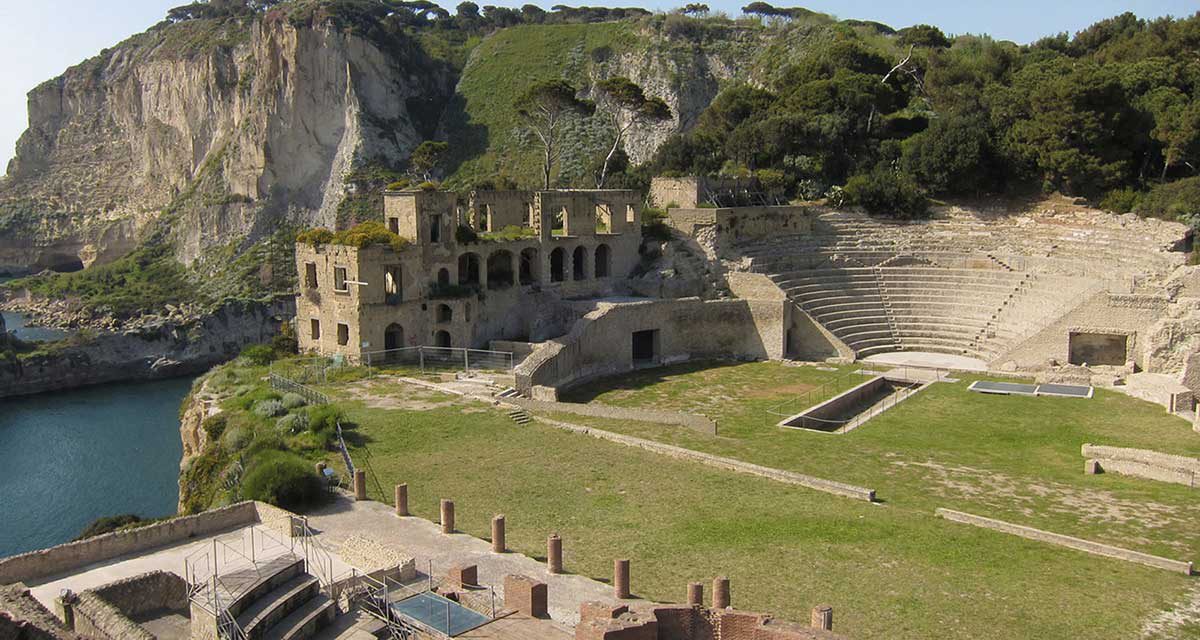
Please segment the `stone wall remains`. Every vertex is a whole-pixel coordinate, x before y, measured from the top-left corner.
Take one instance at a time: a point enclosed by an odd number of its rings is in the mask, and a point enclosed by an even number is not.
[[[1097,462],[1099,468],[1094,470],[1101,472],[1111,472],[1178,484],[1195,488],[1200,477],[1200,459],[1163,453],[1149,450],[1085,444],[1081,447],[1083,457]],[[1092,468],[1097,465],[1088,465]]]
[[[177,575],[162,571],[154,571],[114,582],[99,588],[80,593],[78,601],[72,606],[75,616],[75,630],[88,637],[121,640],[128,638],[152,640],[156,637],[132,620],[148,612],[167,610],[187,615],[189,604],[186,581]]]
[[[621,420],[628,420],[678,426],[682,426],[707,435],[717,435],[717,426],[715,422],[704,416],[679,412],[619,407],[592,402],[587,404],[533,400],[521,398],[513,398],[505,400],[532,411],[570,413],[576,415]]]
[[[1096,555],[1110,557],[1188,575],[1192,573],[1192,562],[1177,561],[1130,550],[1014,524],[966,513],[942,508],[937,508],[936,516],[952,521],[1007,533],[1021,537],[1075,549]]]
[[[0,584],[28,582],[113,558],[185,541],[195,537],[210,535],[258,522],[254,503],[248,501],[195,515],[180,517],[131,530],[114,532],[79,541],[0,559]]]
[[[599,303],[578,321],[566,335],[549,341],[515,369],[517,388],[527,393],[535,386],[562,388],[590,379],[629,371],[642,363],[634,363],[633,332],[657,330],[657,352],[653,360],[657,365],[702,358],[781,359],[784,354],[783,327],[787,318],[787,309],[782,301],[708,300],[686,299],[682,300],[653,300],[624,303]]]
[[[667,223],[685,235],[699,238],[705,235],[709,236],[710,249],[719,257],[732,257],[731,251],[734,244],[779,236],[812,233],[815,221],[820,212],[816,208],[801,206],[754,206],[727,208],[680,208],[667,210]]]

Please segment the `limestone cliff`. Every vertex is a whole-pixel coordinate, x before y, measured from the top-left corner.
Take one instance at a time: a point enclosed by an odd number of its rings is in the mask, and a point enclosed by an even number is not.
[[[20,140],[7,178],[0,182],[0,265],[33,268],[78,266],[110,260],[127,252],[166,209],[175,217],[169,227],[179,259],[190,264],[205,248],[270,233],[281,222],[332,225],[353,168],[374,162],[396,165],[423,137],[409,103],[443,99],[452,81],[416,47],[396,41],[385,54],[379,44],[326,26],[296,26],[284,20],[257,18],[198,21],[165,26],[143,33],[39,86],[29,96],[30,127]]]

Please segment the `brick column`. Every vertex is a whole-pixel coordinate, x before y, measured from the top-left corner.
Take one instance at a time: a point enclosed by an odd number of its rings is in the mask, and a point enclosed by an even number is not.
[[[499,514],[492,518],[492,551],[495,553],[503,553],[506,551],[505,528],[505,515]]]
[[[703,602],[703,584],[699,582],[689,582],[687,590],[687,603],[692,606],[701,606]]]
[[[631,594],[630,591],[630,561],[627,559],[618,559],[614,561],[614,575],[613,579],[614,595],[617,599],[629,599]]]
[[[442,533],[447,534],[453,533],[455,529],[454,524],[454,505],[453,501],[446,499],[442,499],[440,503],[441,519],[441,527]]]
[[[357,501],[363,501],[367,499],[366,476],[366,472],[363,470],[355,470],[354,474],[353,483],[355,499]]]
[[[833,627],[833,618],[832,607],[825,605],[820,605],[813,608],[811,616],[811,628],[831,631]]]
[[[408,501],[408,485],[405,483],[395,485],[395,512],[397,516],[405,517],[410,515]]]
[[[549,536],[547,546],[547,559],[548,571],[553,574],[559,574],[563,572],[562,541],[558,534],[553,534]]]
[[[730,582],[728,578],[724,577],[718,577],[713,580],[712,605],[712,609],[724,609],[730,606]]]
[[[506,609],[512,609],[534,618],[548,618],[548,592],[547,585],[522,575],[509,575],[504,578],[504,605]]]

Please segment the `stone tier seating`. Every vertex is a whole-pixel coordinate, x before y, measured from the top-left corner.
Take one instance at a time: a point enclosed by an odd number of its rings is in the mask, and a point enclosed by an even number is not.
[[[788,271],[770,276],[792,300],[862,357],[880,353],[905,350],[955,354],[991,361],[1013,347],[1017,340],[1036,331],[1064,312],[1063,300],[1079,302],[1090,284],[1083,279],[1046,276],[1000,269],[953,269],[924,266],[852,267]]]
[[[331,623],[337,615],[336,603],[327,595],[321,592],[318,579],[306,572],[304,560],[288,555],[259,565],[257,571],[249,570],[222,576],[222,581],[229,584],[241,581],[245,588],[226,608],[249,640],[298,640],[311,637]]]

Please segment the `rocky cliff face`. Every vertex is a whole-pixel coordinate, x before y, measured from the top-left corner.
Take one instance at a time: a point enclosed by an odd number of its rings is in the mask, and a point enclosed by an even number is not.
[[[182,22],[142,34],[38,87],[29,96],[30,127],[21,139],[0,192],[0,265],[36,268],[90,265],[118,257],[130,249],[153,221],[169,209],[177,219],[169,225],[180,259],[189,264],[207,247],[268,233],[282,221],[331,225],[346,188],[345,177],[357,165],[374,162],[397,164],[422,138],[419,119],[409,112],[410,101],[440,100],[449,92],[453,80],[415,48],[396,43],[386,54],[376,43],[326,27],[296,27],[278,19]]]

